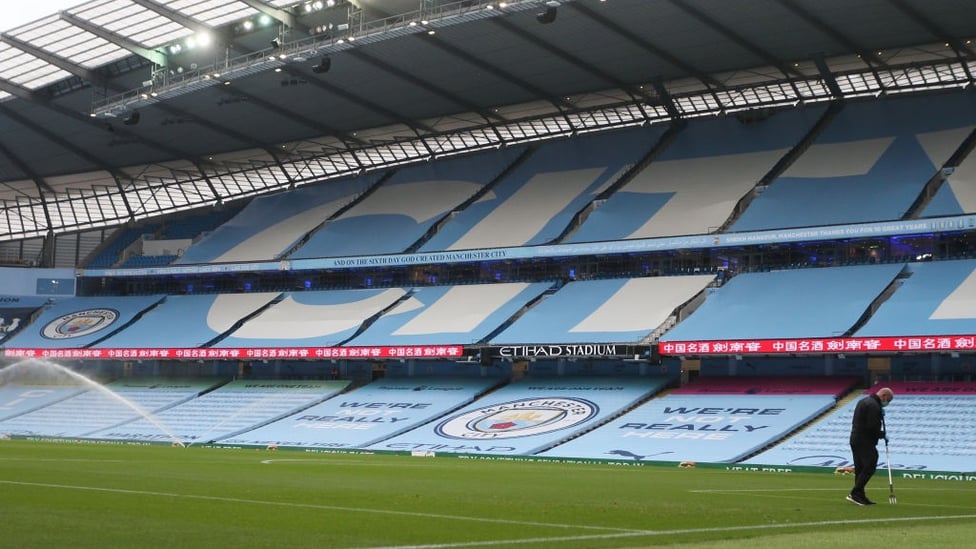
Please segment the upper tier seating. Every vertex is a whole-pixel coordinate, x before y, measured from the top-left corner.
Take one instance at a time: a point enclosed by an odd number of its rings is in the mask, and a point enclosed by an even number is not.
[[[0,307],[0,344],[8,338],[24,327],[28,325],[33,314],[46,303],[46,298],[39,296],[11,297],[9,301]]]
[[[5,347],[70,349],[86,347],[112,334],[129,323],[139,314],[154,306],[164,298],[161,294],[147,296],[127,296],[73,297],[60,300],[49,306],[40,313],[35,321],[5,342]]]
[[[421,252],[545,244],[554,241],[569,227],[575,215],[646,155],[658,141],[664,129],[657,126],[635,128],[550,142],[541,145],[531,156],[475,202],[453,217],[428,241],[419,248]]]
[[[586,342],[591,343],[637,343],[664,323],[676,308],[703,290],[713,279],[713,275],[690,275],[685,276],[595,280],[570,282],[529,310],[498,335],[492,338],[493,345],[546,343],[550,344]]]
[[[242,208],[236,204],[232,206],[225,205],[194,211],[198,213],[173,217],[168,219],[157,236],[160,240],[194,239],[201,235],[212,231],[238,214]]]
[[[120,259],[121,253],[129,246],[144,235],[153,235],[162,227],[162,223],[149,223],[133,227],[122,229],[113,234],[110,241],[105,246],[93,259],[88,262],[87,267],[92,269],[113,267]]]
[[[967,213],[976,212],[976,156],[969,154],[961,164],[953,168],[952,173],[948,175],[936,193],[922,210],[921,217],[952,216]]]
[[[277,259],[301,241],[307,234],[356,198],[378,180],[380,174],[368,174],[357,178],[301,187],[291,191],[257,198],[252,201],[238,214],[189,247],[174,264],[235,262],[257,261]]]
[[[865,313],[874,299],[888,287],[903,268],[903,264],[883,264],[737,274],[720,288],[713,290],[704,303],[688,317],[663,336],[661,341],[741,339],[763,339],[797,337],[836,337],[850,330]]]
[[[232,329],[242,319],[270,303],[279,293],[255,293],[194,295],[167,295],[163,301],[129,326],[94,345],[95,348],[158,348],[162,347],[189,348],[201,347]]]
[[[901,335],[916,336],[929,335],[933,336],[959,334],[967,335],[976,334],[976,260],[960,260],[955,261],[923,262],[909,263],[907,268],[911,275],[903,281],[901,287],[884,303],[855,335],[860,336],[897,336]]]
[[[406,294],[406,290],[399,288],[388,289],[291,292],[285,294],[283,299],[249,319],[227,337],[216,343],[213,347],[275,347],[334,346],[346,340],[356,333],[368,319],[389,307]]]
[[[313,234],[305,244],[289,257],[294,259],[359,255],[374,255],[404,252],[423,237],[429,229],[492,181],[524,151],[525,147],[511,147],[484,153],[401,168],[388,180],[352,207],[334,218]]]
[[[824,112],[823,107],[782,111],[765,120],[747,123],[741,122],[734,117],[692,119],[671,144],[654,161],[592,212],[581,226],[566,242],[604,241],[710,233],[725,223],[738,201],[752,189],[804,136]]]
[[[431,287],[417,288],[410,297],[382,315],[362,333],[346,343],[352,346],[402,345],[441,345],[478,343],[534,299],[550,288],[552,284],[542,282],[538,283],[506,283]]]
[[[944,93],[935,95],[895,98],[847,104],[809,148],[746,209],[729,230],[744,231],[869,222],[900,219],[908,212],[926,184],[956,151],[976,125],[976,95],[969,93]]]

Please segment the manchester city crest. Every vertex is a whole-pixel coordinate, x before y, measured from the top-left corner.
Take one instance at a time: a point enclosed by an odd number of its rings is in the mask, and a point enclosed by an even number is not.
[[[41,331],[42,336],[49,339],[65,339],[79,337],[99,331],[111,325],[118,318],[119,313],[113,309],[99,308],[78,311],[62,316],[48,323]]]
[[[595,417],[600,409],[596,404],[585,399],[560,397],[541,397],[516,400],[483,407],[449,418],[436,427],[436,432],[441,436],[460,439],[500,439],[524,437],[574,427]]]

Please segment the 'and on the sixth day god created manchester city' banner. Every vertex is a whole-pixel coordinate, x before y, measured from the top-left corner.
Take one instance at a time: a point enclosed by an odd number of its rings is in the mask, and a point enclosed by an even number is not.
[[[588,378],[532,379],[526,378],[503,387],[461,409],[420,427],[367,447],[372,450],[507,455],[530,455],[558,443],[595,426],[665,386],[666,378],[626,379]]]

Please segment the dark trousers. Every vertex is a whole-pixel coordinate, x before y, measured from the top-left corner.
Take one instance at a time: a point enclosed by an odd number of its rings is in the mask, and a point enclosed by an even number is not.
[[[851,448],[853,456],[855,475],[854,487],[850,493],[858,495],[865,495],[865,488],[877,469],[879,455],[876,441],[870,442],[851,441]]]

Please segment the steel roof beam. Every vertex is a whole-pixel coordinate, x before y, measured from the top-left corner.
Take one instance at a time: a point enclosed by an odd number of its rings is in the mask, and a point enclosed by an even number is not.
[[[576,57],[531,33],[502,18],[493,18],[495,23],[523,39],[561,59],[607,82],[618,89],[624,90],[633,97],[643,97],[650,99],[644,92],[620,80],[614,76]]]
[[[0,41],[4,42],[11,46],[69,73],[90,82],[100,85],[105,85],[107,80],[94,71],[88,69],[65,58],[42,49],[13,36],[8,33],[2,33],[0,36]]]
[[[808,10],[800,5],[796,4],[794,0],[781,0],[782,5],[806,22],[820,31],[841,43],[846,48],[853,52],[857,53],[866,64],[873,65],[885,66],[886,64],[875,52],[862,46],[849,37],[823,21]]]
[[[94,24],[89,21],[72,14],[66,11],[60,11],[59,17],[70,24],[106,40],[137,55],[146,59],[159,66],[167,66],[167,57],[162,52],[150,49],[126,37]]]
[[[902,0],[887,0],[899,10],[908,15],[911,20],[917,23],[933,35],[951,47],[960,58],[967,57],[970,59],[976,58],[976,53],[967,45],[966,41],[952,35],[916,9]]]
[[[537,97],[545,98],[550,97],[548,100],[559,108],[572,108],[572,105],[564,102],[561,98],[553,100],[548,92],[488,62],[465,51],[452,46],[425,34],[420,37],[426,40],[431,44],[448,53],[458,57],[468,62],[482,70],[496,76],[504,81],[517,86]]]
[[[41,135],[62,148],[95,165],[100,169],[106,172],[112,173],[116,170],[107,163],[93,154],[79,147],[74,141],[67,139],[56,133],[44,127],[37,125],[19,113],[7,107],[0,103],[0,113],[27,128]]]
[[[817,68],[827,87],[830,91],[832,96],[838,99],[843,99],[844,95],[833,73],[832,73],[827,65],[822,53],[817,53],[812,56],[814,63]]]
[[[27,89],[4,80],[0,80],[0,89],[53,111],[69,119],[88,125],[96,125],[118,134],[123,137],[160,150],[178,158],[195,159],[193,155],[160,142],[112,126],[108,123],[75,111],[48,100]],[[43,134],[49,139],[58,144],[65,147],[104,170],[109,171],[108,164],[80,148],[56,134],[28,121],[21,115],[5,107],[0,101],[0,111],[23,125]]]
[[[196,32],[213,32],[213,30],[204,23],[186,15],[182,12],[172,9],[153,0],[129,0],[132,2],[168,19]]]
[[[91,163],[112,176],[115,180],[131,219],[133,213],[126,200],[119,178],[129,179],[128,177],[108,165],[104,161],[57,134],[30,122],[18,113],[0,104],[0,113],[22,125],[42,135],[47,139],[55,143],[66,150]],[[47,190],[56,195],[54,190],[28,168],[20,168],[33,179],[38,186],[39,191]],[[47,202],[44,197],[44,193],[40,191],[40,199],[46,215],[49,231],[53,230],[53,224],[48,211]],[[13,154],[6,154],[15,162],[20,164],[19,160]]]
[[[2,34],[0,39],[16,48],[21,50],[89,82],[119,92],[125,89],[113,84],[107,79],[95,72],[73,63],[63,57],[53,54],[7,34]],[[160,102],[156,106],[161,110],[169,114],[188,117],[214,131],[236,139],[242,143],[266,149],[270,153],[270,145],[256,140],[252,137],[216,124],[180,109],[175,108],[164,102]],[[137,3],[149,2],[149,0],[132,0]]]
[[[22,171],[26,177],[32,180],[37,188],[41,197],[47,192],[54,194],[55,192],[45,180],[33,171],[27,163],[9,149],[0,141],[0,154],[4,155]]]
[[[686,0],[669,0],[673,5],[729,39],[739,46],[760,58],[769,65],[776,68],[786,76],[804,78],[804,75],[786,63],[745,38],[707,14],[701,9],[692,5]]]
[[[653,55],[662,59],[686,72],[710,87],[722,89],[726,86],[722,83],[693,65],[681,59],[676,55],[649,42],[643,37],[632,32],[609,19],[581,2],[574,2],[566,5],[580,12],[616,34],[625,38]]]
[[[446,99],[469,111],[477,113],[485,119],[495,118],[500,119],[497,115],[492,115],[483,111],[481,107],[443,89],[402,69],[387,62],[367,54],[360,49],[354,48],[346,52],[361,60],[442,98]],[[410,122],[404,119],[400,122],[410,127]]]
[[[389,118],[399,121],[410,127],[416,131],[418,128],[430,133],[436,130],[425,125],[414,124],[404,121],[406,120],[402,115],[374,102],[367,100],[356,94],[347,91],[337,86],[328,83],[309,75],[301,69],[292,67],[288,67],[283,70],[288,74],[306,79],[310,84],[340,96],[349,101],[355,103],[382,114]]]
[[[246,92],[234,86],[226,86],[225,91],[231,95],[242,98],[269,111],[282,116],[292,121],[314,130],[320,135],[334,136],[345,143],[356,142],[362,145],[366,145],[366,143],[337,129],[323,125],[305,116],[284,108],[278,104]],[[290,71],[286,69],[284,72],[291,73],[298,73],[293,75],[308,79],[308,77],[300,71]]]
[[[37,103],[41,103],[43,102],[39,96],[33,91],[23,87],[8,80],[0,78],[0,91],[4,91],[21,99]]]

